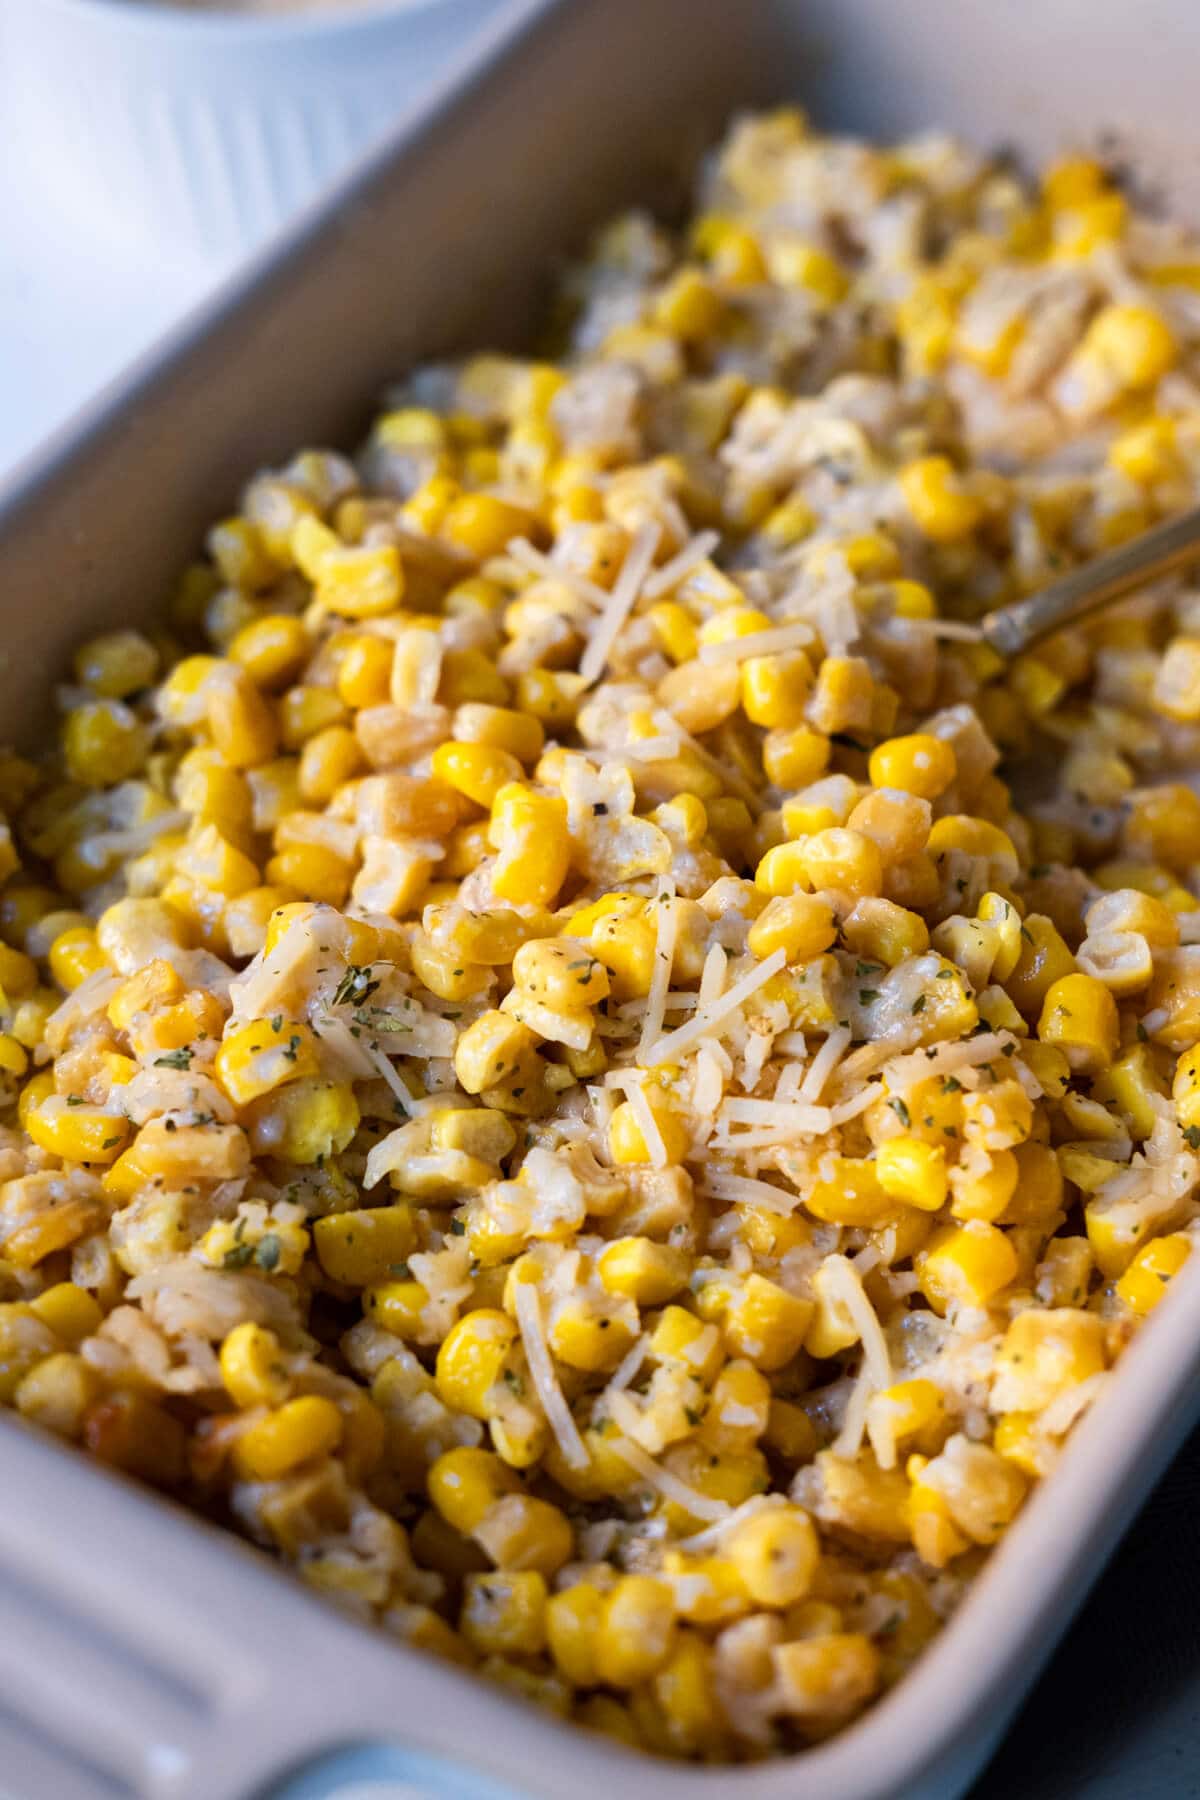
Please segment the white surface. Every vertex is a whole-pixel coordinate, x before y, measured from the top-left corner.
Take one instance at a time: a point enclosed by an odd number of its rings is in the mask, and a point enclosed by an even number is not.
[[[115,376],[162,331],[222,278],[229,264],[159,251],[149,244],[141,252],[108,240],[100,222],[51,216],[20,181],[21,158],[11,141],[0,152],[0,397],[0,477],[73,414],[80,405]]]
[[[496,8],[499,0],[371,0],[317,12],[250,14],[113,0],[2,0],[5,87],[0,100],[5,132],[21,130],[38,151],[25,159],[23,178],[57,212],[101,215],[131,243],[175,244],[206,254],[245,253],[357,158],[434,78]]]

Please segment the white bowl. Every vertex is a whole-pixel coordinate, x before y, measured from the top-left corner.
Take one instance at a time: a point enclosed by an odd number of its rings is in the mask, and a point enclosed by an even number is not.
[[[322,8],[265,13],[176,6],[165,0],[17,0],[4,8],[4,111],[20,146],[22,174],[57,209],[103,223],[106,236],[225,258],[259,243],[362,153],[500,5],[498,0],[330,0]]]

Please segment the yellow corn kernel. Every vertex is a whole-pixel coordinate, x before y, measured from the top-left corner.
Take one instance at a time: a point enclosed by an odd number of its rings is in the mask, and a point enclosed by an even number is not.
[[[103,1318],[102,1310],[93,1295],[70,1281],[62,1281],[46,1289],[30,1303],[31,1311],[65,1343],[73,1347],[98,1330]]]
[[[652,1334],[649,1349],[651,1357],[660,1362],[679,1364],[701,1381],[708,1382],[713,1379],[724,1357],[718,1331],[681,1306],[670,1304],[662,1312]]]
[[[828,736],[806,725],[800,725],[791,729],[770,731],[763,744],[763,765],[769,781],[778,788],[793,791],[805,787],[819,778],[827,766],[831,748]]]
[[[787,653],[746,658],[740,665],[740,694],[742,709],[751,722],[769,729],[794,729],[802,724],[808,696],[813,686],[814,674],[811,662],[802,650]]]
[[[1019,1177],[1019,1168],[1015,1155],[1007,1148],[965,1157],[950,1171],[951,1213],[957,1219],[994,1221],[1005,1213],[1016,1191]]]
[[[26,1113],[23,1121],[26,1131],[39,1147],[66,1160],[107,1164],[113,1162],[128,1142],[132,1128],[127,1117],[78,1101],[77,1097],[52,1094]]]
[[[804,1342],[814,1311],[813,1302],[795,1295],[761,1275],[751,1274],[740,1283],[722,1314],[721,1323],[726,1344],[731,1354],[746,1358],[758,1368],[769,1371],[780,1368],[794,1356]]]
[[[722,1452],[743,1453],[752,1451],[769,1429],[771,1390],[768,1378],[748,1361],[735,1360],[726,1364],[716,1377],[709,1395],[709,1403],[699,1428],[699,1435],[705,1443]]]
[[[64,756],[68,772],[73,779],[89,787],[97,787],[124,780],[137,773],[144,765],[149,745],[148,734],[135,715],[123,702],[113,699],[103,699],[74,706],[64,722],[62,737]]]
[[[1191,1241],[1184,1233],[1176,1233],[1152,1240],[1136,1253],[1125,1272],[1115,1284],[1116,1295],[1137,1317],[1144,1317],[1158,1305],[1173,1277],[1179,1273],[1191,1255]]]
[[[876,961],[888,967],[895,967],[909,957],[923,954],[929,947],[929,931],[920,915],[887,899],[868,897],[858,902],[842,923],[841,930],[846,947],[861,959]]]
[[[37,985],[37,969],[33,959],[6,945],[0,945],[0,991],[6,1004],[11,1004],[32,994]]]
[[[699,646],[698,629],[691,615],[683,605],[676,601],[663,601],[655,604],[647,611],[646,618],[661,649],[677,665],[689,663],[696,657]]]
[[[803,844],[808,885],[815,891],[833,891],[849,903],[880,894],[883,882],[882,854],[874,840],[858,830],[835,827],[813,833]]]
[[[546,906],[552,904],[565,878],[570,861],[570,839],[568,834],[565,803],[560,797],[540,794],[515,782],[503,786],[494,797],[489,836],[499,854],[492,872],[492,889],[498,899]]]
[[[780,1705],[791,1716],[829,1726],[854,1716],[874,1694],[880,1681],[880,1656],[873,1642],[864,1634],[832,1632],[777,1645],[771,1653]]]
[[[788,286],[803,288],[828,305],[835,304],[845,296],[850,284],[850,278],[831,255],[824,249],[789,233],[772,234],[767,258],[772,281]]]
[[[579,949],[571,939],[532,938],[522,944],[513,955],[512,972],[514,984],[539,1002],[557,1011],[575,1013],[596,1005],[609,995],[610,983],[607,971],[597,958]]]
[[[879,1185],[890,1197],[928,1212],[938,1211],[946,1202],[948,1188],[945,1151],[914,1136],[901,1134],[878,1146],[875,1165]]]
[[[1108,178],[1102,165],[1093,158],[1075,154],[1061,157],[1049,166],[1042,178],[1042,194],[1048,205],[1056,209],[1068,209],[1089,203],[1105,192]]]
[[[498,1408],[491,1402],[492,1391],[501,1380],[506,1362],[517,1338],[517,1329],[506,1313],[497,1309],[477,1308],[453,1325],[439,1348],[436,1369],[437,1390],[446,1405],[480,1419],[487,1419]]]
[[[221,1377],[227,1392],[239,1408],[281,1407],[287,1398],[289,1383],[286,1361],[275,1333],[252,1321],[246,1321],[231,1330],[222,1341],[219,1358]]]
[[[252,1103],[248,1113],[248,1129],[255,1154],[276,1157],[299,1164],[314,1164],[345,1149],[358,1129],[359,1109],[351,1084],[327,1082],[306,1075],[264,1095]]]
[[[65,931],[55,938],[50,948],[48,960],[52,977],[64,991],[71,992],[90,976],[110,967],[108,959],[98,942],[96,934],[91,928],[80,926]]]
[[[313,1243],[321,1268],[330,1279],[353,1286],[366,1287],[383,1281],[402,1264],[413,1247],[415,1239],[412,1210],[409,1206],[401,1204],[331,1214],[316,1220],[313,1226]]]
[[[18,1101],[18,1119],[23,1128],[30,1113],[41,1106],[46,1099],[56,1094],[53,1071],[46,1070],[32,1076],[22,1089]]]
[[[751,1600],[762,1607],[783,1608],[804,1599],[813,1585],[819,1561],[820,1548],[817,1533],[807,1513],[790,1505],[762,1511],[741,1523],[728,1540],[728,1553]]]
[[[761,523],[761,534],[768,545],[777,550],[790,549],[809,535],[816,526],[816,515],[802,496],[795,495],[769,510]]]
[[[484,746],[508,754],[523,764],[534,764],[544,748],[545,732],[541,722],[531,715],[502,705],[471,701],[459,704],[454,717],[455,739],[459,742]]]
[[[790,965],[805,962],[831,949],[836,940],[837,930],[832,907],[822,896],[803,893],[792,893],[773,897],[751,927],[747,937],[747,947],[752,955],[761,961],[781,947]]]
[[[987,1221],[971,1220],[959,1226],[941,1229],[913,1259],[921,1289],[936,1312],[943,1313],[952,1305],[985,1307],[1017,1274],[1019,1258],[1005,1234]]]
[[[835,1155],[822,1161],[821,1173],[804,1201],[806,1209],[816,1218],[848,1227],[873,1228],[893,1221],[899,1210],[898,1204],[883,1188],[876,1163],[863,1159]]]
[[[620,1001],[643,998],[648,994],[653,973],[657,931],[643,901],[634,900],[599,918],[587,934],[593,953],[609,972],[613,997]],[[571,935],[582,935],[578,914],[571,922]]]
[[[1046,1442],[1037,1429],[1036,1416],[1015,1412],[1003,1415],[997,1421],[993,1436],[993,1449],[1032,1479],[1039,1479],[1049,1472],[1050,1464],[1046,1454]]]
[[[394,649],[390,640],[379,636],[364,634],[351,639],[339,661],[337,672],[337,694],[346,707],[360,709],[387,704],[389,700]]]
[[[868,768],[871,782],[876,788],[895,788],[931,801],[938,798],[957,778],[957,762],[953,748],[949,743],[928,733],[915,733],[907,736],[889,739],[871,751]]]
[[[1110,444],[1108,454],[1109,463],[1132,481],[1145,486],[1172,480],[1180,474],[1183,464],[1178,452],[1176,422],[1170,417],[1156,417],[1119,434]]]
[[[333,1452],[341,1442],[343,1429],[341,1413],[333,1401],[319,1395],[305,1395],[285,1402],[282,1406],[249,1424],[235,1440],[232,1453],[235,1470],[242,1479],[250,1481],[277,1480],[306,1462]]]
[[[357,619],[380,617],[398,610],[405,593],[405,573],[399,551],[394,544],[367,546],[345,546],[336,541],[331,545],[323,545],[316,557],[306,555],[307,567],[299,554],[301,534],[307,539],[311,534],[304,528],[311,522],[303,521],[293,540],[297,550],[297,562],[314,582],[315,597],[319,605],[343,617]]]
[[[207,720],[215,746],[225,761],[234,768],[252,768],[268,761],[276,754],[279,736],[275,712],[248,674],[230,664],[228,677],[211,682],[207,690]]]
[[[940,1389],[929,1379],[917,1378],[898,1382],[872,1396],[867,1412],[867,1434],[881,1468],[895,1467],[897,1447],[918,1438],[925,1439],[937,1434],[945,1416],[945,1402]]]
[[[1097,979],[1083,974],[1070,974],[1056,981],[1046,993],[1037,1029],[1040,1041],[1061,1049],[1075,1071],[1094,1075],[1114,1060],[1119,1036],[1119,1024],[1116,1004],[1107,987]]]
[[[523,1063],[535,1046],[531,1031],[509,1015],[493,1010],[483,1014],[464,1030],[458,1038],[454,1054],[455,1070],[462,1087],[470,1094],[480,1094],[504,1081]]]
[[[513,1470],[493,1452],[474,1447],[460,1446],[437,1457],[428,1471],[427,1481],[430,1500],[444,1521],[464,1535],[471,1535],[499,1500],[522,1491],[520,1480]]]
[[[653,308],[653,321],[684,342],[698,341],[712,337],[718,332],[724,317],[724,305],[709,279],[697,268],[685,267],[677,272],[659,292]]]
[[[1029,913],[1022,924],[1020,954],[1011,974],[1004,982],[1005,989],[1020,1011],[1027,1017],[1039,1013],[1048,992],[1055,983],[1074,972],[1076,967],[1073,955],[1052,921],[1043,914]]]
[[[80,684],[107,698],[122,699],[152,684],[158,672],[159,657],[155,647],[143,636],[134,630],[119,630],[90,639],[76,651],[73,661],[75,675]]]
[[[65,1438],[77,1440],[83,1437],[88,1411],[100,1388],[100,1376],[82,1357],[68,1352],[57,1352],[40,1361],[21,1378],[13,1396],[13,1403],[22,1417]]]
[[[720,662],[710,665],[694,661],[682,664],[664,677],[657,689],[659,701],[685,731],[698,734],[714,730],[736,712],[740,696],[740,673],[736,663]]]
[[[362,750],[353,732],[344,726],[331,726],[315,734],[306,741],[301,751],[297,772],[300,797],[311,804],[323,805],[331,801],[340,788],[362,770],[364,763]]]
[[[1090,323],[1077,355],[1101,365],[1123,389],[1144,388],[1157,381],[1174,364],[1177,349],[1173,333],[1162,315],[1150,306],[1137,303],[1114,303],[1103,308]]]
[[[1186,870],[1200,855],[1200,798],[1187,786],[1177,783],[1165,783],[1150,789],[1141,790],[1132,797],[1125,829],[1128,842],[1132,847],[1143,848],[1157,861],[1174,870]],[[1137,886],[1142,884],[1129,880],[1128,885]]]
[[[915,523],[924,535],[939,544],[956,543],[969,536],[980,522],[982,511],[978,501],[963,489],[954,467],[945,456],[933,455],[920,458],[904,466],[899,475],[900,489]]]
[[[545,1618],[548,1647],[558,1671],[575,1688],[592,1687],[597,1681],[596,1645],[605,1606],[604,1595],[590,1582],[577,1582],[548,1599]]]
[[[572,726],[579,708],[585,685],[583,678],[571,671],[535,669],[523,673],[518,677],[516,699],[521,710],[536,719],[545,727],[556,733],[562,733]]]
[[[244,1105],[292,1081],[317,1074],[319,1070],[317,1041],[310,1027],[303,1021],[286,1019],[280,1014],[270,1019],[255,1020],[235,1028],[223,1041],[217,1055],[215,1070],[218,1079],[236,1105]]]
[[[656,1090],[646,1090],[645,1098],[661,1140],[662,1156],[654,1154],[658,1147],[647,1144],[638,1115],[630,1101],[621,1102],[614,1110],[610,1119],[608,1134],[610,1155],[617,1164],[631,1164],[664,1161],[669,1164],[677,1164],[683,1161],[690,1147],[690,1133],[685,1121]]]
[[[1105,1369],[1105,1323],[1098,1315],[1076,1308],[1030,1308],[1020,1311],[1010,1323],[996,1356],[992,1400],[994,1410],[1002,1412],[1040,1412],[1066,1388],[1079,1385]]]
[[[295,679],[311,652],[311,641],[300,619],[287,614],[271,614],[251,621],[236,634],[229,647],[229,659],[243,669],[256,686],[270,688],[283,685]]]
[[[292,889],[312,900],[339,907],[344,904],[352,882],[352,869],[335,851],[322,844],[307,842],[288,844],[269,860],[264,871],[267,883]]]
[[[506,1571],[534,1570],[547,1577],[552,1576],[570,1559],[574,1546],[574,1537],[570,1523],[560,1508],[540,1498],[521,1494],[506,1497],[493,1507],[475,1529],[475,1540],[498,1567]]]
[[[283,748],[290,751],[299,751],[310,737],[333,726],[347,724],[350,715],[340,695],[334,689],[299,684],[288,689],[279,702],[280,736]]]
[[[460,494],[452,501],[440,523],[439,535],[480,562],[500,554],[511,539],[528,535],[537,528],[535,518],[527,509],[487,493]]]
[[[687,1285],[691,1261],[682,1249],[644,1237],[630,1236],[616,1239],[606,1246],[597,1261],[597,1270],[604,1286],[610,1293],[633,1300],[639,1307],[661,1306]]]
[[[220,522],[212,527],[206,536],[206,548],[225,582],[249,592],[268,586],[278,575],[278,567],[267,551],[265,543],[256,525],[247,518],[234,517]]]
[[[627,1575],[620,1578],[606,1598],[602,1616],[594,1641],[597,1674],[605,1685],[620,1688],[633,1688],[653,1675],[668,1661],[676,1642],[677,1627],[672,1589],[665,1581],[649,1575]]]
[[[808,891],[810,884],[808,879],[804,840],[774,845],[761,858],[755,872],[755,884],[760,891],[775,897],[787,897]]]
[[[545,1648],[547,1588],[545,1578],[537,1569],[489,1574],[468,1574],[465,1579],[459,1629],[466,1641],[479,1653],[491,1655],[536,1655]]]
[[[385,1330],[407,1340],[421,1338],[425,1329],[424,1314],[430,1298],[427,1288],[417,1280],[407,1277],[376,1284],[364,1291],[363,1298],[364,1314]]]

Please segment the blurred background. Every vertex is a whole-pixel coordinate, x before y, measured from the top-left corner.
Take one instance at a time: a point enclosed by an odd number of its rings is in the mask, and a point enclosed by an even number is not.
[[[379,139],[412,99],[425,95],[505,8],[504,0],[0,0],[0,243],[0,473],[9,469],[256,252]]]

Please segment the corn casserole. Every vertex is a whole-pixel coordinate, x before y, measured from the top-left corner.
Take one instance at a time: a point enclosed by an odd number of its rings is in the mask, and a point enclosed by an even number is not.
[[[254,479],[180,580],[161,631],[112,630],[78,649],[53,752],[1,760],[0,1398],[21,1415],[243,1533],[361,1618],[632,1746],[711,1762],[783,1751],[838,1730],[903,1674],[954,1607],[1190,1254],[1200,1219],[1200,593],[1175,578],[1006,665],[979,639],[978,617],[1200,497],[1200,240],[1137,206],[1116,170],[1070,155],[1036,181],[933,133],[886,149],[818,135],[791,109],[738,121],[701,172],[696,216],[680,231],[633,213],[608,226],[559,286],[543,358],[482,355],[416,370],[392,393],[356,459],[318,448]]]

